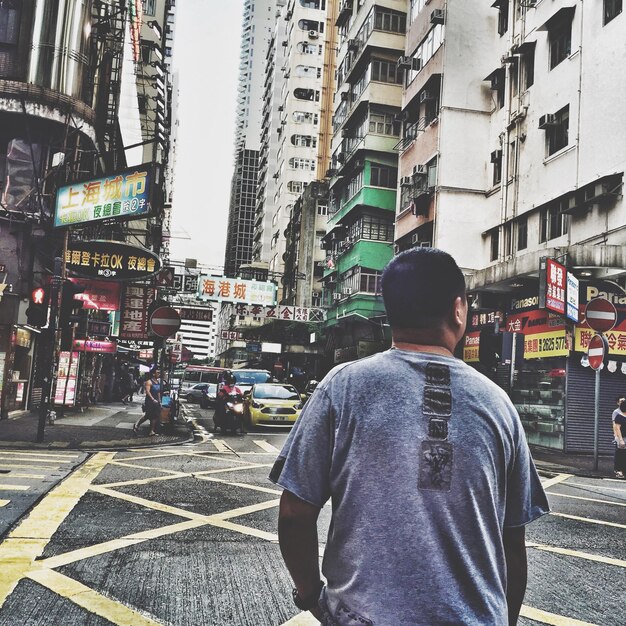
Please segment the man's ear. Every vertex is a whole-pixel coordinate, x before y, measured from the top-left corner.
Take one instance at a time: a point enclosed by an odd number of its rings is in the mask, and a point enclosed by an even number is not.
[[[455,325],[459,328],[461,336],[465,331],[467,319],[467,300],[461,297],[457,297],[454,302],[453,312]]]

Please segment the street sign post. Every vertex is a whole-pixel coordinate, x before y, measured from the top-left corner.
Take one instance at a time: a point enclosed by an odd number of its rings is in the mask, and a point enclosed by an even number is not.
[[[608,300],[602,297],[598,297],[589,301],[586,307],[585,316],[587,324],[591,329],[599,333],[603,333],[609,331],[615,326],[617,319],[617,312],[615,306]]]
[[[599,454],[599,423],[600,409],[599,405],[600,401],[600,373],[604,360],[606,354],[608,354],[608,345],[605,337],[600,333],[593,336],[589,343],[587,354],[590,367],[595,370],[595,386],[594,421],[594,470],[598,470]],[[599,318],[606,322],[608,318]],[[600,297],[595,300],[605,300]]]
[[[181,321],[179,314],[174,308],[167,306],[163,306],[155,309],[150,318],[150,327],[153,333],[160,337],[165,338],[172,336],[180,329]]]

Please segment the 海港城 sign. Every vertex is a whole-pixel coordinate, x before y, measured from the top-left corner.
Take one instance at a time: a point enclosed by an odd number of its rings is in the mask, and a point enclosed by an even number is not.
[[[71,184],[60,188],[57,192],[54,221],[54,227],[63,227],[106,220],[123,220],[144,217],[150,212],[154,173],[152,164],[144,164],[109,176]]]
[[[276,298],[277,286],[271,282],[265,282],[203,275],[199,277],[197,294],[200,299],[209,301],[224,302],[229,302],[237,304],[253,304],[265,306],[272,306],[276,304]]]

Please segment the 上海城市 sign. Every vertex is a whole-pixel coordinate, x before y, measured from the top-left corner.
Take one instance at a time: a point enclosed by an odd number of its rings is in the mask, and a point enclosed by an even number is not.
[[[106,220],[123,220],[144,217],[150,212],[154,177],[154,169],[152,164],[146,164],[104,177],[70,184],[62,187],[57,191],[54,221],[54,227],[63,227]]]
[[[73,275],[103,280],[128,281],[143,279],[153,275],[161,269],[161,259],[153,252],[145,248],[128,244],[124,242],[101,240],[92,241],[77,241],[69,243],[65,252],[65,259],[66,269]]]

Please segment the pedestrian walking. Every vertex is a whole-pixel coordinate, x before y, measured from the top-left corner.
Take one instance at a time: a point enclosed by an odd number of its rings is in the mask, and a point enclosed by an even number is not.
[[[133,425],[133,430],[137,435],[140,425],[145,421],[150,421],[151,429],[148,436],[155,436],[159,425],[161,408],[161,402],[162,382],[160,376],[160,371],[157,367],[146,381],[144,385],[145,393],[145,414]]]
[[[616,411],[613,412],[613,426],[615,450],[614,455],[614,474],[616,478],[624,479],[626,475],[626,445],[625,441],[626,433],[626,399],[622,398],[616,414]]]
[[[505,392],[452,354],[465,332],[467,309],[464,276],[451,256],[437,249],[415,248],[396,256],[384,271],[381,287],[394,342],[391,350],[332,369],[311,396],[271,471],[270,479],[284,488],[280,503],[278,529],[281,552],[295,584],[293,596],[297,608],[311,611],[324,625],[396,626],[449,624],[516,625],[526,586],[525,525],[549,511],[547,499],[532,461],[519,416]],[[319,511],[330,498],[332,505],[331,530],[327,540],[322,571],[328,582],[324,585],[319,572],[317,526]]]

